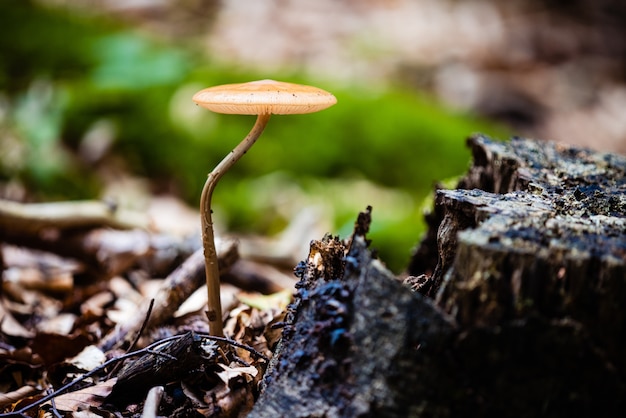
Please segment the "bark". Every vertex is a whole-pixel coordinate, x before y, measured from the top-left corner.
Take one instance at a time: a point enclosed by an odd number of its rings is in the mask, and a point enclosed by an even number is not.
[[[308,260],[298,266],[299,281],[296,299],[289,311],[283,337],[266,378],[267,386],[250,417],[287,416],[359,416],[371,414],[382,416],[406,416],[415,405],[410,393],[397,386],[407,384],[420,385],[415,369],[422,351],[436,351],[444,346],[454,326],[429,300],[407,289],[377,260],[372,258],[365,235],[369,224],[369,212],[361,214],[354,234],[349,242],[343,242],[335,237],[327,236],[321,241],[313,242]]]
[[[626,157],[517,138],[502,144],[477,135],[467,141],[474,155],[474,164],[456,190],[437,190],[434,211],[428,218],[429,230],[410,265],[410,277],[403,286],[369,251],[366,235],[370,212],[361,213],[352,238],[345,242],[330,236],[312,243],[308,259],[297,266],[298,290],[286,318],[286,325],[265,380],[265,387],[250,417],[288,416],[417,416],[421,417],[478,416],[623,416],[626,396],[625,350],[626,324],[622,307],[626,305],[626,197]]]
[[[150,389],[156,385],[161,385],[188,378],[194,374],[199,374],[204,371],[203,367],[207,368],[216,363],[218,345],[215,343],[206,345],[201,336],[189,331],[181,337],[135,359],[128,361],[116,376],[117,380],[111,392],[107,398],[107,403],[122,405],[142,400]]]
[[[508,143],[495,143],[481,136],[468,140],[474,156],[474,163],[467,176],[460,182],[458,190],[438,190],[436,204],[439,221],[438,234],[439,259],[432,280],[431,296],[437,295],[438,304],[465,326],[495,326],[503,322],[535,316],[560,320],[573,320],[585,328],[594,339],[601,342],[612,363],[623,369],[626,363],[621,353],[624,348],[620,341],[626,339],[624,315],[621,309],[626,303],[624,284],[626,277],[626,158],[610,154],[602,154],[552,143],[515,139]]]

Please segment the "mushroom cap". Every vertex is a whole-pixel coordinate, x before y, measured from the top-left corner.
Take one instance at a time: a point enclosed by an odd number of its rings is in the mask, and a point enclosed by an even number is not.
[[[246,83],[221,85],[204,89],[196,93],[192,100],[201,106],[218,113],[255,115],[266,114],[302,114],[316,112],[327,108],[335,104],[337,100],[331,93],[315,87],[271,80],[261,80]]]

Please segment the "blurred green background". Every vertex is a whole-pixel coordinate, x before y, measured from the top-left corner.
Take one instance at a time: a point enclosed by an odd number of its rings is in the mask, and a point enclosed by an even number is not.
[[[423,231],[422,212],[435,183],[464,173],[470,161],[464,138],[478,131],[497,137],[508,137],[506,130],[468,114],[458,114],[438,104],[436,100],[402,85],[382,88],[308,77],[293,71],[272,74],[220,63],[201,52],[200,41],[168,42],[115,21],[48,7],[29,1],[3,1],[0,6],[0,190],[2,197],[39,201],[99,198],[110,178],[127,175],[148,179],[152,194],[175,194],[196,208],[205,176],[245,135],[254,123],[254,117],[218,115],[194,106],[190,97],[199,89],[213,85],[269,78],[314,85],[336,94],[338,104],[320,113],[297,116],[274,116],[258,144],[225,176],[214,194],[215,218],[231,231],[271,235],[281,231],[291,221],[278,206],[324,205],[332,213],[333,234],[349,235],[357,213],[370,204],[374,207],[371,238],[383,261],[395,272],[402,271]]]

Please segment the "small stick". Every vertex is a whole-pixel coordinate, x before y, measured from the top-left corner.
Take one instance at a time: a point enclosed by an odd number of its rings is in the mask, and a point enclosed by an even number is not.
[[[127,354],[132,351],[137,344],[146,326],[151,315],[152,310],[154,305],[154,298],[150,300],[150,303],[140,330],[136,334],[135,338],[126,351]],[[108,379],[118,370],[121,363],[117,363],[108,374]]]
[[[38,231],[45,228],[66,229],[81,228],[99,226],[108,226],[119,229],[130,229],[135,228],[148,229],[149,223],[147,218],[143,215],[120,209],[116,205],[100,201],[85,201],[42,203],[22,203],[0,199],[0,227],[19,232],[32,231]]]
[[[52,408],[52,414],[57,418],[63,418],[59,412],[56,406],[56,404],[54,398],[50,400]]]
[[[127,352],[129,352],[133,350],[137,344],[147,325],[153,309],[155,300],[153,297],[150,301],[144,320],[132,343],[131,344],[128,349]]]
[[[178,339],[185,338],[188,334],[181,334],[159,340],[142,349],[113,358],[63,386],[54,392],[47,395],[39,400],[16,411],[0,414],[0,418],[18,417],[27,417],[26,411],[38,407],[64,393],[80,382],[96,374],[111,365],[129,358],[144,354],[161,355],[174,361],[171,355],[154,350],[164,344]],[[214,336],[202,333],[195,333],[203,338],[223,342],[248,351],[255,356],[269,362],[269,358],[248,345],[237,342],[229,338]]]

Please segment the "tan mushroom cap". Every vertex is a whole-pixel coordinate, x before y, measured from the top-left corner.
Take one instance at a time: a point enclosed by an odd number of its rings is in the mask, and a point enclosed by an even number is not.
[[[260,80],[246,83],[221,85],[201,90],[193,96],[193,101],[201,106],[218,113],[255,115],[266,114],[302,114],[316,112],[327,108],[335,104],[337,100],[331,93],[315,87],[271,80]]]

